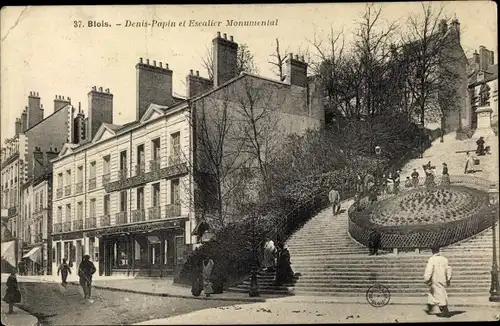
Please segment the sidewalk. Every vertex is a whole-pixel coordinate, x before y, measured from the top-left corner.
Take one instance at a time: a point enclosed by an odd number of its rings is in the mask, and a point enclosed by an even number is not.
[[[95,276],[93,280],[93,285],[95,289],[102,289],[166,297],[173,297],[206,300],[239,301],[240,302],[263,302],[274,299],[278,299],[284,302],[290,303],[349,304],[367,304],[365,296],[351,296],[337,297],[297,295],[285,296],[267,295],[263,294],[259,297],[249,297],[248,293],[226,292],[219,294],[215,294],[208,298],[203,295],[196,297],[192,296],[190,286],[186,286],[173,284],[173,278],[135,278],[120,276]],[[489,294],[485,292],[485,296],[477,297],[449,296],[450,304],[456,307],[496,307],[500,309],[500,303],[488,302]],[[410,297],[392,296],[388,305],[415,305],[422,306],[427,301],[427,296]],[[60,277],[56,276],[18,276],[18,282],[60,282]],[[78,285],[78,278],[74,275],[68,276],[68,283]],[[4,274],[2,274],[2,282],[4,282]]]
[[[424,311],[424,307],[411,305],[387,306],[376,308],[366,304],[334,305],[327,303],[298,303],[286,302],[282,299],[273,299],[263,303],[256,303],[200,310],[187,314],[161,319],[152,320],[139,323],[135,325],[152,325],[183,324],[193,325],[228,324],[288,324],[305,323],[309,324],[322,323],[390,323],[410,322],[475,321],[495,321],[500,320],[500,310],[492,307],[481,307],[459,308],[453,305],[449,307],[453,315],[449,318],[443,318],[433,315],[427,315]]]
[[[14,314],[7,314],[8,310],[8,304],[1,300],[1,320],[3,325],[10,326],[27,326],[38,325],[38,319],[34,316],[25,311],[18,308],[14,306]]]

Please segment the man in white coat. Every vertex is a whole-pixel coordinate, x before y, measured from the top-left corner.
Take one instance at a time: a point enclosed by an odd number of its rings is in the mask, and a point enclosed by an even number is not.
[[[447,317],[449,315],[448,304],[448,299],[446,287],[450,285],[451,279],[451,268],[448,264],[448,259],[440,254],[439,248],[433,248],[432,251],[433,255],[429,258],[424,275],[424,280],[429,287],[429,291],[427,307],[427,313],[430,314],[434,306],[438,305],[443,317]]]

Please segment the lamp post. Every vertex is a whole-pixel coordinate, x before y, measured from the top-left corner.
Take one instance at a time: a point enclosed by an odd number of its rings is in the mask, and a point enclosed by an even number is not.
[[[491,281],[490,294],[489,301],[494,302],[500,302],[500,289],[498,275],[497,255],[496,248],[497,244],[496,237],[496,223],[497,215],[498,195],[499,195],[495,185],[494,189],[493,187],[488,191],[489,199],[489,204],[493,211],[492,218],[493,224],[492,228],[493,236],[493,251],[491,277]]]
[[[380,185],[381,177],[380,179],[379,162],[379,158],[381,153],[381,149],[380,146],[376,146],[375,149],[375,151],[377,159],[377,181],[376,179],[377,187],[377,192]]]
[[[255,233],[256,224],[255,226],[256,221],[256,217],[254,213],[252,215],[252,247],[253,255],[252,264],[251,281],[249,293],[249,297],[256,297],[260,296],[258,284],[257,273],[257,264],[256,243],[256,231]]]

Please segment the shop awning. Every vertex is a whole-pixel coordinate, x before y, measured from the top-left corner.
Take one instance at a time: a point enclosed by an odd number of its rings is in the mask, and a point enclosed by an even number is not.
[[[1,245],[1,259],[6,261],[8,263],[13,266],[16,266],[15,253],[15,241],[11,241],[7,242],[2,242]]]
[[[21,258],[25,259],[29,259],[36,263],[41,264],[42,260],[41,253],[41,248],[40,246],[32,248],[27,254],[26,254]]]

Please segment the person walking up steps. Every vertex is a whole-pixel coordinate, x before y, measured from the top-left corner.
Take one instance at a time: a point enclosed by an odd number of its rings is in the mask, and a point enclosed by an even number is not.
[[[341,206],[340,203],[340,194],[337,190],[333,189],[329,192],[329,198],[330,202],[332,205],[333,214],[334,216],[338,214],[340,211]]]
[[[84,299],[88,299],[92,303],[91,296],[92,277],[96,270],[95,266],[90,260],[90,255],[87,254],[83,256],[83,259],[79,266],[78,273],[80,279],[79,282],[83,289],[84,293]]]
[[[432,251],[433,255],[429,259],[424,274],[424,281],[429,286],[429,290],[427,308],[426,313],[431,314],[433,307],[437,305],[441,312],[438,316],[443,317],[449,317],[450,313],[448,309],[448,297],[446,287],[450,285],[451,281],[451,268],[448,263],[448,259],[440,254],[440,248],[433,248]]]

